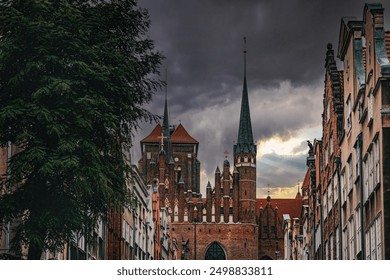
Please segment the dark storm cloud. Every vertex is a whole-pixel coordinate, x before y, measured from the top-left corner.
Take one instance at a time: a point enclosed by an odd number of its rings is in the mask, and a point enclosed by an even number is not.
[[[179,0],[140,0],[138,5],[148,9],[152,25],[148,36],[155,41],[156,49],[162,52],[166,58],[162,67],[162,74],[168,69],[168,93],[171,124],[181,121],[190,134],[200,142],[199,159],[207,175],[211,178],[217,164],[222,165],[224,150],[232,152],[233,143],[237,138],[239,113],[243,79],[243,37],[247,36],[247,75],[253,130],[255,141],[261,141],[277,135],[283,139],[288,139],[300,133],[303,128],[321,126],[321,119],[325,56],[327,43],[331,42],[336,52],[341,18],[347,16],[354,16],[361,20],[365,1],[356,0],[339,1],[291,0],[287,1],[231,0],[187,1]],[[297,177],[297,171],[282,172],[287,166],[282,165],[285,158],[280,158],[274,175],[285,182],[275,185],[285,185],[289,176]],[[155,114],[163,114],[164,94],[157,93],[147,108]],[[142,123],[142,128],[134,141],[138,141],[149,133],[153,127]],[[390,4],[387,0],[384,4],[386,17],[385,22],[388,27],[390,22],[386,8],[390,9]],[[139,159],[139,144],[135,143],[134,159]],[[303,157],[300,173],[303,180],[305,170]],[[272,172],[260,175],[271,180]],[[315,137],[321,138],[321,130]],[[303,144],[295,149],[304,149]],[[280,167],[282,175],[277,175]]]
[[[298,180],[303,180],[302,169],[306,169],[306,155],[287,156],[283,155],[278,155],[274,153],[264,155],[262,159],[258,165],[258,187],[263,188],[267,187],[268,184],[270,184],[270,188],[287,187],[296,184]]]

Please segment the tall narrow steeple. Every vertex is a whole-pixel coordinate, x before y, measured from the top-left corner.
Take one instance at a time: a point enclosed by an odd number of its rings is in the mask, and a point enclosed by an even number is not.
[[[254,145],[252,129],[250,113],[248,94],[247,86],[246,73],[246,39],[244,36],[244,76],[242,96],[241,107],[239,127],[237,144],[234,147],[234,153],[256,153],[256,146]]]
[[[238,221],[242,223],[249,223],[256,224],[256,208],[256,145],[254,144],[253,137],[250,113],[248,95],[246,76],[246,38],[244,38],[244,79],[242,97],[240,119],[237,143],[234,146],[234,165],[238,172],[238,195],[236,193],[236,198],[238,197]]]
[[[172,155],[172,146],[170,138],[170,131],[169,118],[168,111],[167,92],[168,92],[167,88],[168,84],[167,77],[167,69],[166,71],[166,76],[165,95],[165,102],[163,119],[163,123],[162,127],[164,139],[164,149],[166,153],[166,159],[169,161]]]

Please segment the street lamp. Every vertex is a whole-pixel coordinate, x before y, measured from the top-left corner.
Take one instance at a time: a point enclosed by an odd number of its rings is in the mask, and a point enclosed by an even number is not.
[[[194,212],[194,217],[193,222],[194,220],[194,260],[198,259],[197,258],[196,245],[196,226],[198,221],[197,216],[198,218],[197,213],[198,209],[196,208]]]

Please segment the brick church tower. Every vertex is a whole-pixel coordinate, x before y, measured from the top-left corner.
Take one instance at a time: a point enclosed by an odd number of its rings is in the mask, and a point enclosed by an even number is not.
[[[244,259],[249,260],[258,258],[258,226],[256,222],[256,146],[253,140],[246,76],[246,71],[244,70],[244,77],[240,118],[237,143],[233,146],[234,163],[232,167],[226,156],[221,169],[216,168],[214,186],[209,182],[206,188],[206,198],[200,192],[200,163],[197,157],[199,143],[187,132],[182,124],[175,126],[169,126],[167,97],[165,101],[163,124],[157,124],[153,131],[145,138],[141,142],[142,157],[139,162],[139,169],[145,177],[148,184],[158,184],[158,189],[160,204],[169,211],[171,219],[170,236],[179,246],[178,259]],[[246,50],[244,56],[244,69],[246,68]]]
[[[254,144],[253,137],[250,113],[248,95],[246,76],[246,51],[244,51],[244,79],[242,97],[241,109],[239,127],[237,144],[234,145],[234,165],[238,172],[239,176],[239,221],[246,223],[255,223],[256,221],[256,163],[256,145]]]

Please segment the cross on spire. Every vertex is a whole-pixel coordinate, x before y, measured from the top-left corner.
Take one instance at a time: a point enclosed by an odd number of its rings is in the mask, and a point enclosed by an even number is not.
[[[161,139],[161,149],[163,149],[164,145],[164,139],[168,138],[165,136],[164,135],[162,131],[161,136],[156,137],[159,139]]]

